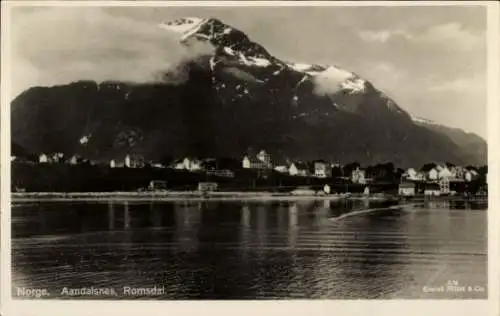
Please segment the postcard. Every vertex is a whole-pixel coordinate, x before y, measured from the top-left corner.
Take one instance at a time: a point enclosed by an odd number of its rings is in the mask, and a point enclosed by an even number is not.
[[[331,2],[299,1],[239,2],[59,1],[17,2],[2,3],[2,96],[1,119],[2,313],[6,315],[82,315],[156,313],[258,313],[291,315],[316,314],[409,314],[498,315],[498,193],[499,98],[499,5],[495,2]]]

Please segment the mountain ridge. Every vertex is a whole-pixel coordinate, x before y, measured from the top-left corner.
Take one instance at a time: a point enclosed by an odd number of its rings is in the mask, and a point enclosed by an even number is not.
[[[151,84],[82,81],[49,88],[31,88],[25,91],[12,102],[12,136],[14,141],[27,150],[36,152],[57,151],[86,155],[92,158],[106,159],[135,152],[152,159],[159,159],[161,155],[241,156],[248,147],[264,148],[276,155],[297,159],[325,158],[348,163],[354,161],[365,163],[391,161],[403,166],[423,164],[429,161],[449,161],[459,164],[481,164],[485,163],[486,143],[478,139],[460,137],[446,130],[415,123],[411,116],[370,82],[337,66],[314,65],[285,62],[275,57],[259,44],[251,41],[246,34],[215,19],[199,19],[191,18],[162,24],[163,28],[180,34],[179,41],[187,45],[209,42],[214,47],[210,52],[204,51],[195,59],[183,61],[178,68],[187,74],[185,82],[170,84],[167,72],[163,81]],[[58,117],[51,117],[47,112],[58,112]],[[92,134],[83,145],[79,140]]]

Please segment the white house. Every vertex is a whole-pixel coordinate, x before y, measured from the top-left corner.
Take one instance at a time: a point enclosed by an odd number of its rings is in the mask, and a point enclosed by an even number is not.
[[[39,157],[39,163],[48,163],[48,158],[46,154],[42,153]]]
[[[354,183],[362,184],[366,184],[367,183],[366,176],[366,172],[365,170],[361,170],[359,167],[352,171],[351,176],[351,181]]]
[[[121,160],[118,160],[112,159],[109,164],[110,168],[123,168],[125,167],[132,168],[134,167],[132,159],[129,156],[129,160],[127,162],[126,156],[125,159]],[[127,164],[128,163],[128,166]]]
[[[425,173],[420,171],[416,171],[414,168],[410,168],[404,172],[402,176],[403,179],[413,181],[424,181],[426,177]]]
[[[403,174],[404,178],[411,180],[416,180],[417,175],[417,171],[413,168],[410,168]]]
[[[332,170],[331,165],[321,161],[318,161],[314,163],[314,172],[316,177],[322,178],[331,177],[332,173]]]
[[[257,159],[258,159],[263,162],[267,164],[271,164],[271,157],[265,150],[261,150],[257,155]]]
[[[202,168],[202,163],[200,160],[196,159],[191,159],[187,157],[181,161],[175,164],[173,168],[180,170],[196,171],[200,171],[204,168]]]
[[[193,171],[199,171],[203,169],[202,166],[201,161],[197,159],[188,159],[189,161],[189,166],[188,170]],[[187,157],[185,160],[185,164],[186,162]]]
[[[331,192],[331,187],[327,184],[325,184],[323,190],[326,194],[330,194]]]
[[[450,179],[454,178],[453,174],[449,168],[447,167],[443,167],[438,173],[438,179],[446,179],[450,180]]]
[[[77,156],[74,155],[74,157],[73,155],[69,161],[69,164],[72,165],[76,165],[78,164],[78,160]]]
[[[271,157],[263,150],[256,156],[244,156],[243,160],[242,161],[242,167],[245,169],[272,169]]]
[[[289,174],[292,176],[308,176],[310,173],[307,164],[302,162],[294,162],[296,163],[292,163],[289,169]]]
[[[438,179],[438,174],[439,176],[438,170],[435,168],[431,168],[433,169],[429,170],[428,175],[429,180],[430,180],[434,181]]]
[[[126,155],[125,160],[125,165],[127,168],[131,168],[131,159],[129,155]]]
[[[478,174],[478,172],[476,170],[472,169],[468,170],[465,170],[464,175],[464,179],[469,182],[477,178]]]
[[[364,188],[363,195],[370,195],[370,188],[371,187],[367,186]]]

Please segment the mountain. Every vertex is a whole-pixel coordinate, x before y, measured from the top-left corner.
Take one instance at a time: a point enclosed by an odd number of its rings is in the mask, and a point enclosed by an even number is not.
[[[478,160],[483,164],[487,164],[487,144],[485,140],[475,133],[467,132],[459,128],[448,127],[434,122],[433,121],[420,118],[412,117],[413,122],[418,125],[441,134],[443,134],[450,138],[457,146],[461,147],[465,155],[469,155],[464,160],[473,161]]]
[[[448,161],[457,164],[486,164],[486,143],[480,139],[463,137],[446,129],[418,123],[389,97],[358,75],[334,65],[321,65],[293,63],[277,58],[242,32],[216,19],[184,18],[160,24],[165,31],[179,33],[179,41],[188,48],[201,51],[196,56],[181,63],[174,72],[165,72],[158,82],[149,84],[81,81],[53,87],[34,87],[25,91],[12,102],[12,140],[30,152],[61,152],[105,160],[133,153],[152,160],[167,156],[211,156],[240,157],[250,149],[265,149],[276,157],[296,159],[326,159],[346,163],[355,161],[365,164],[371,164],[390,161],[399,166],[420,166],[429,161]]]

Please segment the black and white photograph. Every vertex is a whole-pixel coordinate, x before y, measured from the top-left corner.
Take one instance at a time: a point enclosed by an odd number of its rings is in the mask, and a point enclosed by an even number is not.
[[[8,145],[2,135],[2,152],[10,147],[9,173],[10,199],[8,224],[10,233],[9,289],[12,300],[99,300],[185,301],[208,300],[488,300],[491,292],[488,269],[489,186],[488,141],[488,3],[473,5],[322,6],[308,5],[226,5],[222,2],[206,5],[107,5],[10,5],[7,40],[9,54]]]

